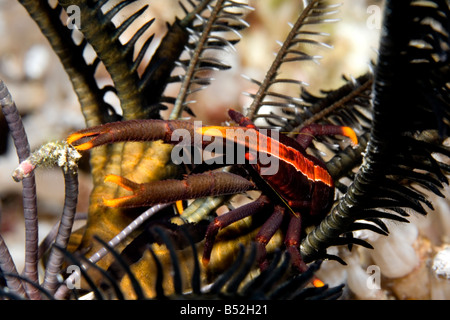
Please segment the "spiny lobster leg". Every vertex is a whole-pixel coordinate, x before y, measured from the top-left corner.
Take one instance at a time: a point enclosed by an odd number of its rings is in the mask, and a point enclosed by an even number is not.
[[[350,138],[352,145],[357,145],[358,141],[357,137],[353,129],[345,126],[329,125],[311,124],[301,129],[297,138],[297,142],[301,145],[303,149],[307,149],[310,144],[315,136],[326,135],[341,135]],[[232,109],[229,109],[228,113],[231,119],[236,122],[240,126],[255,129],[257,128],[251,120],[240,113]]]
[[[261,270],[265,270],[268,266],[268,262],[266,258],[266,246],[276,232],[280,227],[282,223],[283,219],[285,215],[285,211],[284,207],[277,205],[274,209],[273,213],[260,229],[255,239],[257,243],[257,260],[259,264]]]
[[[213,222],[211,222],[207,229],[205,237],[205,242],[203,255],[202,260],[203,265],[207,266],[210,260],[211,253],[216,236],[220,229],[224,228],[237,221],[242,219],[246,217],[257,213],[264,209],[271,201],[265,196],[261,195],[258,199],[250,203],[228,212],[222,215],[215,218]]]
[[[177,143],[180,141],[172,141],[172,134],[177,129],[186,129],[192,138],[194,135],[194,124],[190,122],[175,120],[168,121],[151,119],[146,120],[134,120],[114,122],[88,128],[80,130],[72,134],[67,138],[67,142],[74,145],[77,150],[87,150],[102,145],[116,142],[137,141],[151,141],[162,140],[166,143]]]
[[[285,241],[285,245],[291,257],[291,261],[292,265],[298,269],[301,273],[305,272],[308,268],[301,256],[299,249],[300,244],[301,228],[301,216],[295,217],[297,216],[291,216],[290,219],[288,229],[286,233]]]
[[[256,237],[258,252],[257,260],[262,271],[267,268],[269,264],[266,258],[266,246],[275,233],[280,227],[285,215],[285,208],[280,206],[275,206],[274,212],[261,228]],[[290,255],[292,265],[302,273],[308,269],[302,258],[299,250],[301,230],[301,215],[290,215],[289,226],[285,238],[285,245]]]
[[[252,121],[248,118],[233,109],[229,109],[228,112],[229,117],[234,121],[240,126],[249,128],[256,129],[256,127]]]
[[[358,140],[356,135],[352,128],[343,126],[329,125],[311,124],[301,129],[296,139],[299,144],[306,150],[310,144],[315,136],[326,135],[341,135],[350,138],[352,145],[356,146],[358,144]]]
[[[188,175],[184,180],[177,180],[173,179],[160,181],[155,181],[139,184],[117,175],[107,175],[104,181],[115,183],[127,190],[132,191],[132,195],[122,197],[113,199],[103,199],[103,203],[107,206],[112,207],[134,207],[149,206],[158,203],[167,203],[179,200],[183,200],[199,198],[210,196],[232,194],[244,192],[255,188],[254,184],[241,176],[226,172],[208,172],[208,173]]]

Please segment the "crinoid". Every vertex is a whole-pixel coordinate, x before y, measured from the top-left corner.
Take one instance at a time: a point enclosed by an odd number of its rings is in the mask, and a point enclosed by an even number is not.
[[[371,248],[371,244],[355,231],[366,230],[389,237],[388,221],[407,222],[411,211],[424,215],[434,206],[425,190],[441,197],[450,167],[436,155],[448,157],[450,152],[443,142],[449,132],[449,97],[450,11],[448,0],[386,1],[378,55],[368,71],[356,78],[344,76],[340,88],[315,93],[305,90],[303,81],[282,73],[289,67],[301,68],[306,62],[318,62],[317,48],[329,48],[323,27],[337,20],[339,6],[331,1],[304,0],[298,14],[262,80],[245,77],[257,89],[245,95],[252,101],[241,113],[229,108],[230,123],[220,126],[203,125],[182,117],[189,116],[197,121],[194,97],[201,91],[210,90],[215,75],[231,69],[223,58],[223,54],[233,54],[244,30],[252,27],[244,20],[251,9],[247,2],[235,0],[180,0],[181,15],[172,22],[148,62],[146,53],[156,38],[146,32],[156,20],[147,17],[145,1],[19,1],[39,26],[63,64],[79,99],[87,127],[71,134],[62,142],[50,142],[31,154],[20,116],[3,81],[0,86],[1,106],[15,143],[20,163],[12,177],[23,184],[24,212],[26,223],[26,260],[24,274],[19,274],[4,242],[0,239],[2,282],[0,293],[4,298],[57,299],[87,298],[100,299],[302,299],[339,298],[342,294],[342,285],[331,288],[315,275],[323,260],[336,260],[344,264],[346,259],[327,250],[335,247],[353,249],[355,245]],[[58,231],[39,246],[34,170],[41,165],[61,166],[64,175],[66,200]],[[85,225],[72,232],[79,192],[77,175],[79,158],[89,156],[93,186]],[[95,72],[103,66],[111,78],[111,85],[99,86]],[[79,26],[62,18],[74,11],[78,14]],[[117,95],[119,107],[106,102],[109,94]],[[39,260],[44,266],[43,280],[38,277]],[[87,47],[96,53],[91,60],[85,58]],[[286,87],[294,87],[297,94],[286,93]],[[69,276],[63,270],[69,267],[76,272]],[[139,18],[145,21],[136,27]]]
[[[188,291],[183,285],[186,274],[182,272],[184,263],[180,261],[180,251],[185,250],[183,260],[187,256],[197,257],[197,251],[196,246],[188,231],[182,228],[170,231],[162,227],[152,227],[149,231],[157,241],[166,245],[170,258],[170,266],[171,272],[170,279],[165,279],[170,275],[162,269],[169,267],[163,263],[155,252],[151,245],[146,246],[156,265],[155,299],[160,300],[232,300],[236,299],[255,300],[269,300],[280,299],[297,300],[338,299],[342,294],[343,285],[330,288],[326,285],[310,288],[309,283],[313,280],[315,271],[319,269],[321,261],[315,262],[307,272],[300,275],[292,275],[289,271],[289,255],[277,251],[271,264],[264,272],[253,278],[250,274],[256,262],[256,245],[251,245],[248,249],[248,255],[243,245],[239,245],[239,253],[235,261],[230,265],[229,269],[207,287],[203,287],[202,280],[202,272],[198,259],[193,259],[194,264],[191,277],[185,280],[189,281]],[[146,299],[145,290],[141,285],[141,281],[135,277],[128,261],[128,257],[121,255],[101,239],[96,238],[108,252],[114,256],[114,261],[109,270],[104,270],[82,255],[75,255],[58,246],[55,247],[73,267],[73,285],[68,292],[68,298],[87,300],[109,300],[113,299],[122,300],[129,298],[129,292],[123,292],[120,283],[122,277],[128,278],[132,286],[133,294],[136,299]],[[44,297],[51,299],[56,298],[41,285],[34,285]],[[95,279],[84,270],[92,267],[100,276],[100,281]],[[0,291],[4,297],[19,299],[23,298],[13,293]],[[166,292],[165,282],[173,282],[174,291]],[[4,273],[5,277],[14,277],[13,273]],[[78,284],[82,281],[86,283],[86,287],[82,288]],[[177,243],[174,238],[182,239],[184,243]]]

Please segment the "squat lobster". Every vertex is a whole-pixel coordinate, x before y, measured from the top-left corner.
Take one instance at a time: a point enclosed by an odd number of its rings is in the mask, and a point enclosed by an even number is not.
[[[261,269],[266,268],[267,264],[265,247],[275,233],[280,228],[285,217],[290,217],[285,239],[285,244],[290,255],[292,263],[300,272],[304,272],[307,268],[300,255],[299,248],[302,226],[306,221],[308,225],[320,221],[329,210],[334,199],[334,183],[323,162],[311,155],[307,154],[305,150],[310,144],[314,136],[323,135],[341,135],[349,137],[353,144],[357,145],[357,136],[351,128],[339,126],[314,124],[303,128],[296,140],[280,134],[278,139],[263,135],[250,120],[234,110],[230,110],[229,115],[240,127],[196,127],[190,122],[175,120],[134,120],[111,123],[81,130],[72,134],[67,138],[67,142],[74,145],[77,150],[86,150],[102,145],[122,141],[150,141],[161,140],[166,143],[174,144],[179,142],[171,139],[177,129],[185,130],[192,141],[183,141],[194,145],[194,135],[209,136],[246,147],[245,159],[252,160],[252,151],[271,155],[279,160],[278,171],[269,175],[265,174],[267,165],[257,161],[250,165],[266,182],[283,203],[272,206],[273,212],[260,229],[255,239],[258,245],[258,259]],[[114,183],[134,193],[132,195],[111,199],[104,199],[104,205],[112,207],[136,207],[209,196],[241,193],[256,188],[255,183],[233,173],[212,171],[200,174],[192,174],[181,180],[168,180],[139,184],[122,177],[114,175],[106,175],[105,181]],[[208,264],[216,235],[219,230],[239,220],[271,207],[271,202],[267,195],[261,195],[256,201],[233,210],[215,218],[206,231],[204,251],[202,260],[204,265]],[[216,140],[203,138],[201,148],[205,148]],[[226,135],[226,130],[238,130],[242,132],[230,138]],[[250,134],[259,138],[264,137],[266,142],[262,144],[254,139],[249,138]],[[285,208],[290,210],[292,214],[286,215]]]

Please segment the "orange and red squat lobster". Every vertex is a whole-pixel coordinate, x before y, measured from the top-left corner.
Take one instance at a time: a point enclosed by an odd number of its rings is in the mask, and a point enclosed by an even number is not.
[[[67,142],[74,145],[77,150],[86,150],[109,143],[129,141],[150,141],[161,140],[165,143],[178,144],[179,140],[173,138],[183,132],[183,144],[196,144],[195,137],[201,136],[201,148],[205,149],[217,140],[245,147],[245,166],[256,172],[260,180],[264,181],[277,199],[270,199],[268,194],[263,194],[255,201],[237,208],[215,218],[206,231],[202,264],[208,264],[216,236],[219,230],[237,221],[271,207],[273,212],[260,229],[255,239],[258,246],[258,261],[262,270],[267,267],[266,251],[265,247],[287,216],[289,220],[284,243],[291,257],[291,263],[302,273],[308,268],[301,258],[299,248],[303,223],[314,224],[321,220],[330,209],[334,199],[334,183],[323,162],[305,151],[316,135],[341,135],[351,138],[352,144],[357,145],[356,133],[349,127],[315,124],[304,127],[295,140],[279,133],[264,135],[250,120],[234,110],[229,110],[229,116],[239,127],[196,126],[191,122],[176,120],[133,120],[110,123],[77,131],[67,138]],[[157,204],[212,196],[241,193],[256,188],[256,184],[236,174],[220,171],[207,172],[187,175],[183,180],[165,180],[139,184],[122,177],[114,175],[107,175],[104,181],[115,183],[134,194],[114,199],[104,199],[104,205],[112,207],[142,207]],[[268,164],[255,158],[255,152],[278,160],[276,170],[268,174]]]

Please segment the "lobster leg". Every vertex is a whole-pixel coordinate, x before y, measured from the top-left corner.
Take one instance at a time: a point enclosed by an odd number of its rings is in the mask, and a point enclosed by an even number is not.
[[[339,126],[333,125],[329,125],[311,124],[301,129],[296,139],[296,141],[304,148],[302,149],[307,149],[310,144],[315,136],[326,135],[340,135],[345,136],[351,139],[352,145],[357,145],[358,141],[357,137],[354,131],[349,127]]]
[[[205,242],[203,255],[202,260],[203,265],[207,266],[210,260],[211,253],[216,236],[220,229],[224,228],[235,222],[251,215],[255,214],[259,212],[263,209],[270,203],[269,199],[265,196],[261,195],[258,199],[248,204],[242,206],[236,209],[230,211],[222,215],[215,218],[213,222],[211,222],[207,229],[205,237]]]
[[[301,215],[297,216],[291,216],[290,219],[288,229],[286,233],[285,242],[285,246],[286,246],[291,258],[291,262],[293,266],[297,268],[301,273],[305,272],[308,268],[301,256],[299,249],[300,244],[301,228]]]
[[[258,248],[258,257],[257,259],[261,270],[267,269],[268,263],[266,256],[266,246],[275,233],[280,227],[285,215],[285,209],[280,206],[276,206],[272,215],[261,228],[256,237]],[[302,273],[306,271],[308,268],[302,258],[299,250],[301,230],[301,216],[290,215],[289,223],[285,238],[285,245],[290,255],[292,265]]]
[[[229,109],[228,112],[229,117],[234,121],[240,126],[249,128],[256,129],[256,127],[252,121],[251,120],[240,113],[233,109]]]
[[[270,240],[276,232],[280,227],[282,223],[283,219],[285,215],[285,211],[284,207],[278,205],[274,207],[274,211],[267,221],[263,225],[260,229],[256,237],[257,247],[258,251],[257,252],[257,260],[262,271],[268,267],[268,262],[266,258],[266,246]]]
[[[132,195],[122,197],[113,199],[103,199],[104,205],[111,207],[137,207],[148,206],[159,203],[167,203],[182,200],[200,198],[208,196],[232,194],[244,192],[255,188],[254,184],[241,176],[226,172],[208,172],[208,173],[188,175],[184,180],[177,180],[173,179],[160,181],[155,181],[139,184],[122,177],[114,175],[107,175],[104,181],[115,183],[127,190],[132,191]]]
[[[350,127],[331,125],[309,124],[311,125],[306,126],[301,129],[297,138],[297,142],[301,145],[303,149],[307,149],[310,144],[315,136],[326,135],[340,135],[345,136],[351,139],[352,145],[357,145],[358,141],[357,137],[354,131]],[[231,119],[236,122],[240,126],[255,129],[257,128],[252,121],[240,113],[232,109],[229,109],[228,113]]]
[[[174,131],[178,129],[180,133],[184,133],[191,138],[191,143],[193,143],[194,131],[194,124],[186,121],[172,120],[160,120],[149,119],[145,120],[134,120],[114,122],[88,128],[80,130],[72,134],[67,138],[67,142],[74,145],[77,150],[88,150],[95,147],[115,142],[138,141],[153,141],[160,140],[170,144],[175,144],[180,141],[172,141]]]

